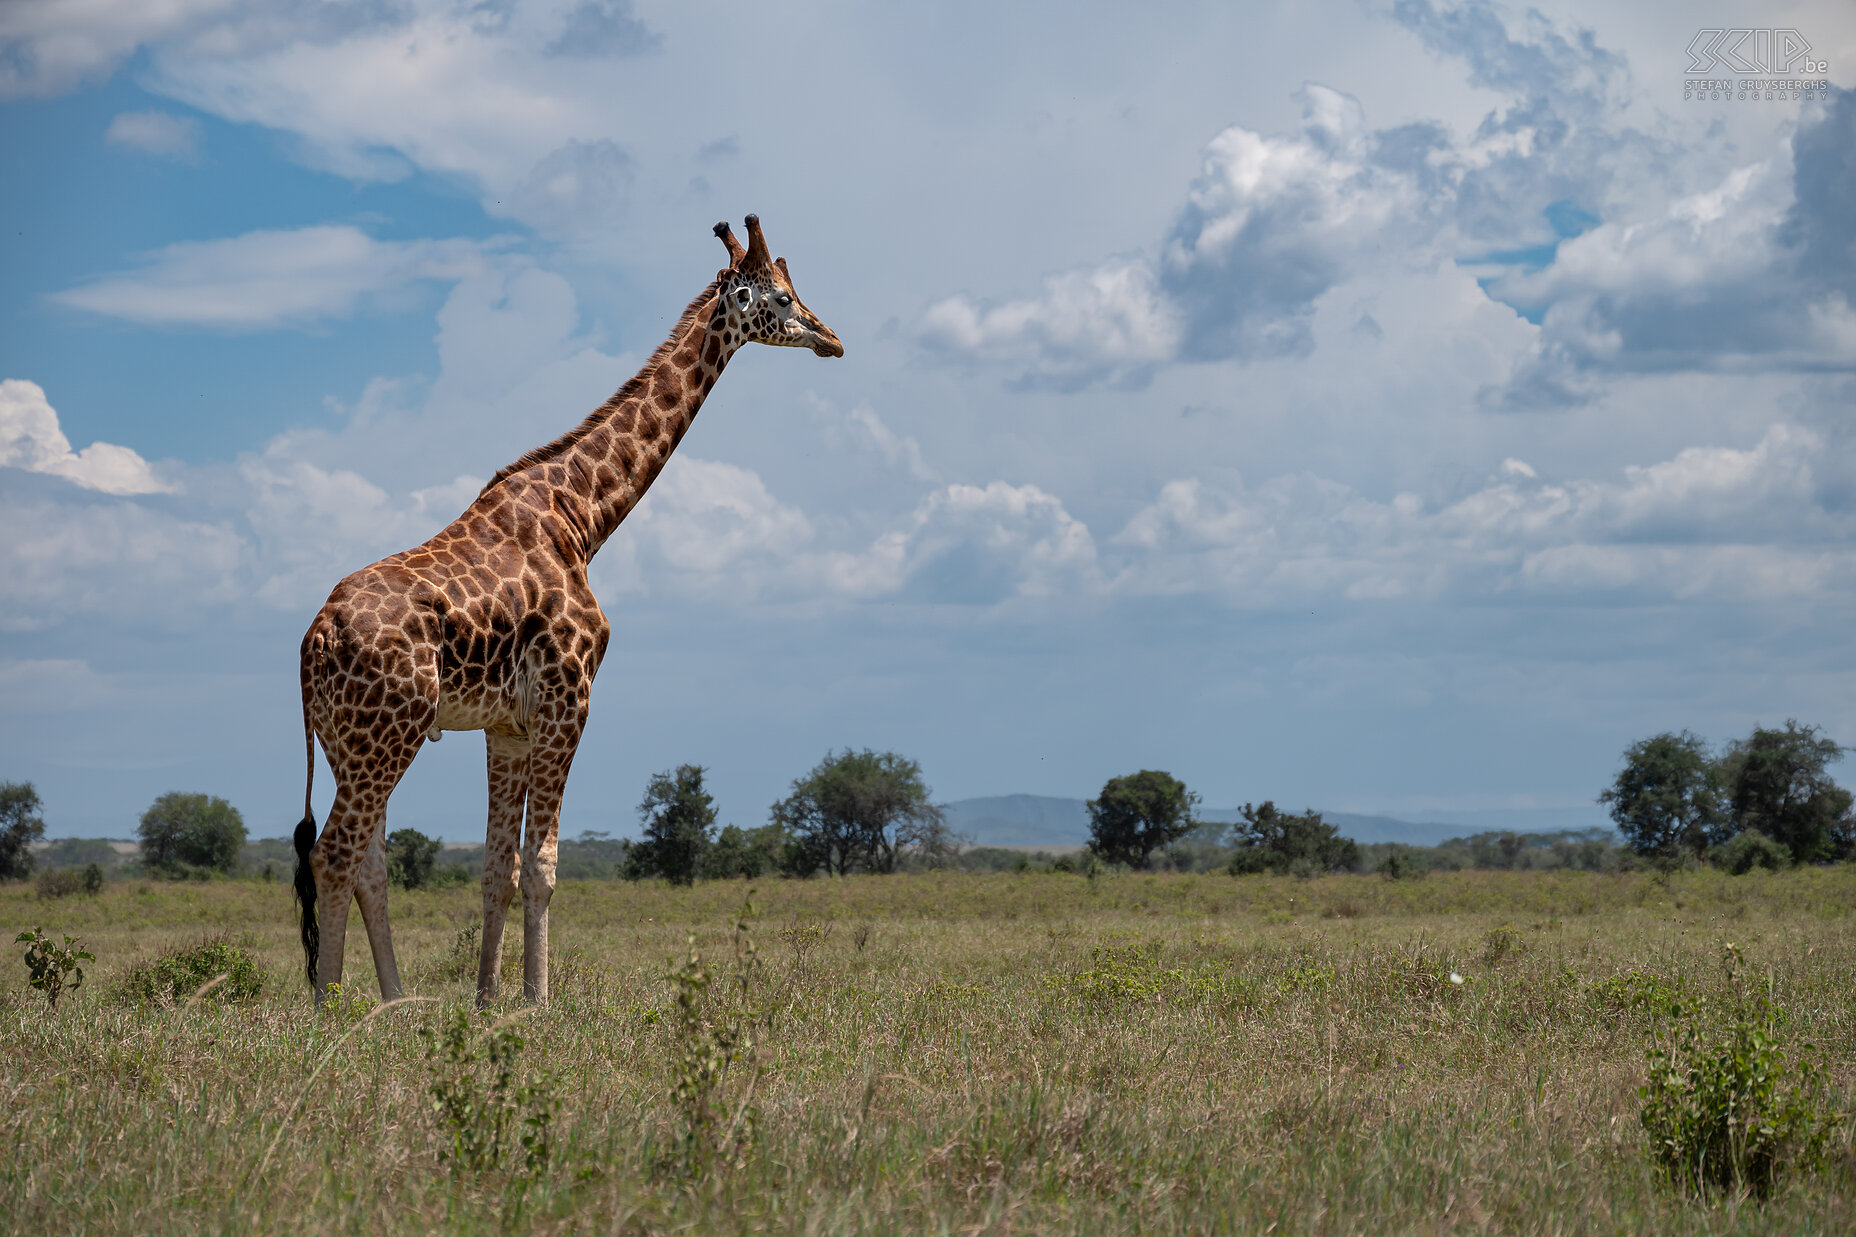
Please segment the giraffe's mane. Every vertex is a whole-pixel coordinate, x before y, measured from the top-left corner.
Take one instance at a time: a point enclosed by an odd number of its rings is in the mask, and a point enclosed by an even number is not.
[[[628,400],[642,396],[648,387],[648,379],[681,341],[702,309],[717,293],[722,280],[719,276],[688,305],[667,337],[655,350],[636,374],[578,425],[553,441],[529,451],[496,473],[480,492],[480,497],[511,476],[557,457],[574,446]]]

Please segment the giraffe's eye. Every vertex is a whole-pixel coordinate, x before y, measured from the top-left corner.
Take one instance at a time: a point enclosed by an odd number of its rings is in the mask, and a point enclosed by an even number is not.
[[[784,308],[790,307],[793,299],[791,295],[786,293],[781,293],[776,296],[775,300],[779,307]]]

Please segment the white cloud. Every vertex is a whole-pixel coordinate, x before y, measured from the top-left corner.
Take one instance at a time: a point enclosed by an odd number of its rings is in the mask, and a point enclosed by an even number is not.
[[[1311,82],[1298,94],[1304,112],[1298,131],[1270,136],[1236,124],[1214,136],[1156,257],[1122,256],[1049,277],[1038,295],[992,301],[957,295],[930,306],[918,334],[932,349],[1005,368],[1019,384],[1071,389],[1098,383],[1141,385],[1170,362],[1300,356],[1314,348],[1313,307],[1330,288],[1456,259],[1484,274],[1488,295],[1540,322],[1533,341],[1510,358],[1510,377],[1482,394],[1485,407],[1563,408],[1592,400],[1604,373],[1743,368],[1806,371],[1856,368],[1856,249],[1847,198],[1856,159],[1856,93],[1840,91],[1804,110],[1795,141],[1696,190],[1695,159],[1682,160],[1672,143],[1622,120],[1633,90],[1624,59],[1583,32],[1564,34],[1538,13],[1511,23],[1481,0],[1438,11],[1426,0],[1408,0],[1392,16],[1438,52],[1463,61],[1473,83],[1505,97],[1472,134],[1459,138],[1432,122],[1372,130],[1353,97]]]
[[[514,185],[534,166],[537,151],[554,150],[578,134],[579,111],[561,89],[560,71],[540,55],[542,10],[518,7],[498,21],[482,9],[426,2],[386,19],[259,44],[229,36],[221,43],[199,40],[157,51],[151,83],[164,94],[236,122],[253,123],[299,136],[320,165],[356,179],[393,179],[405,174],[406,161],[422,169],[468,177],[498,194]]]
[[[176,487],[158,478],[147,461],[129,448],[100,441],[74,453],[42,388],[29,380],[7,379],[0,382],[0,465],[62,477],[80,486],[110,494],[127,495],[172,492]]]
[[[1152,267],[1139,256],[1112,260],[1096,267],[1049,276],[1039,296],[978,306],[965,297],[951,297],[932,306],[924,316],[920,337],[932,347],[1017,370],[1027,381],[1069,386],[1095,380],[1137,385],[1150,376],[1155,366],[1175,357],[1182,333],[1177,310],[1160,292]]]
[[[8,531],[0,541],[0,630],[37,631],[79,616],[105,618],[140,628],[161,627],[188,629],[211,606],[237,600],[241,591],[238,575],[243,546],[237,534],[223,525],[181,518],[133,501],[37,501],[0,495],[0,522]]]
[[[1070,515],[1059,499],[1035,486],[994,481],[984,486],[952,484],[929,493],[902,528],[886,533],[860,553],[834,553],[821,560],[826,584],[835,592],[862,598],[901,596],[917,601],[988,605],[1019,597],[1041,597],[1097,589],[1101,580],[1094,541],[1087,527]]]
[[[327,470],[294,456],[286,439],[262,455],[241,460],[239,472],[249,491],[243,516],[251,532],[255,577],[249,585],[256,600],[272,608],[293,609],[317,605],[341,578],[382,557],[423,542],[451,521],[475,499],[484,479],[466,476],[399,497],[352,470]]]
[[[1701,597],[1742,600],[1843,595],[1856,588],[1856,520],[1824,491],[1815,470],[1825,442],[1812,431],[1780,424],[1749,449],[1696,447],[1653,465],[1626,468],[1621,481],[1544,481],[1522,460],[1505,460],[1499,478],[1451,502],[1432,506],[1410,493],[1379,503],[1342,484],[1304,475],[1277,478],[1254,488],[1222,489],[1191,479],[1173,481],[1113,539],[1127,559],[1113,586],[1135,594],[1217,593],[1244,607],[1271,608],[1314,599],[1346,600],[1601,596],[1636,602]]]
[[[240,0],[10,0],[0,7],[0,96],[51,95],[108,75],[142,43],[175,36],[211,18],[231,12]]]
[[[389,294],[420,280],[458,280],[484,270],[484,254],[498,243],[458,239],[378,242],[351,225],[324,225],[291,230],[259,230],[223,240],[175,243],[147,255],[140,269],[102,278],[53,295],[59,304],[150,326],[194,326],[237,331],[308,325],[323,319],[351,314],[368,298]]]
[[[199,155],[198,143],[200,126],[197,120],[158,110],[117,113],[104,133],[106,142],[185,163],[197,162]]]

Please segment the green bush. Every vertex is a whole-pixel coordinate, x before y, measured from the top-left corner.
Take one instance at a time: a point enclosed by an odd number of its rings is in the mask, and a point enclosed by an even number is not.
[[[38,897],[42,899],[55,899],[65,897],[79,892],[85,888],[83,877],[76,871],[69,869],[47,869],[40,872],[36,882]]]
[[[1791,853],[1788,848],[1757,830],[1747,829],[1710,853],[1709,860],[1713,865],[1735,875],[1742,875],[1757,867],[1775,871],[1791,866]]]
[[[134,1004],[148,1004],[187,1001],[205,985],[222,974],[227,978],[206,994],[215,1001],[233,1003],[251,1000],[262,991],[265,975],[245,945],[219,937],[189,948],[174,950],[135,966],[122,983],[122,997]]]
[[[1801,1062],[1790,1085],[1784,1051],[1776,1037],[1777,1013],[1764,997],[1753,1000],[1716,1038],[1703,1034],[1700,1004],[1685,1006],[1668,1046],[1650,1051],[1650,1076],[1640,1091],[1642,1106],[1640,1118],[1654,1155],[1670,1178],[1687,1189],[1741,1189],[1763,1198],[1786,1171],[1809,1171],[1821,1165],[1834,1116],[1821,1110],[1813,1097],[1820,1088],[1819,1074],[1809,1062]]]

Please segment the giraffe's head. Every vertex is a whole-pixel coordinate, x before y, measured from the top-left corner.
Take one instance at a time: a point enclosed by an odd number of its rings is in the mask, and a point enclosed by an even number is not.
[[[771,259],[757,216],[750,214],[744,220],[750,241],[744,250],[725,221],[715,224],[714,232],[727,246],[732,264],[718,275],[718,313],[725,314],[729,325],[740,331],[747,340],[775,346],[808,347],[821,357],[842,357],[844,349],[837,336],[806,307],[794,290],[784,258]]]

